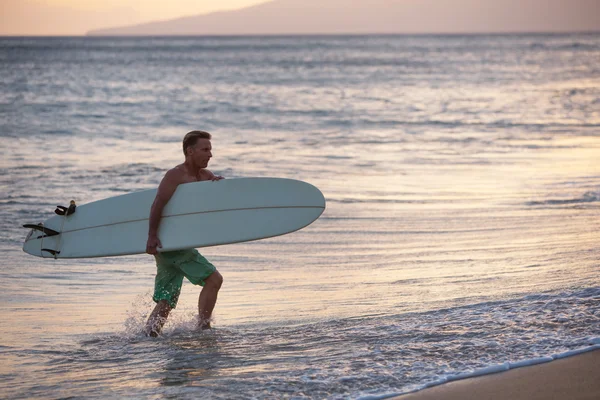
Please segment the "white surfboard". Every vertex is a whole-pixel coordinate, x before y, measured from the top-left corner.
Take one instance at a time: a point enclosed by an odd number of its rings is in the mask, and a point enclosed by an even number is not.
[[[180,185],[164,209],[159,228],[158,235],[163,247],[158,251],[165,251],[221,245],[273,237],[296,231],[315,221],[325,209],[324,195],[315,187],[305,182],[295,180],[275,178],[240,178],[190,183]],[[55,215],[30,231],[25,241],[23,249],[27,254],[47,258],[83,258],[127,255],[144,253],[146,248],[150,209],[156,195],[156,189],[122,195],[78,206],[73,214],[67,216]]]

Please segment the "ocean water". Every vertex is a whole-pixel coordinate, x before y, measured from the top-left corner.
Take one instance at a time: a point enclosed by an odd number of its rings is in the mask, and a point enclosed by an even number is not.
[[[564,35],[122,38],[0,38],[0,249],[4,257],[0,274],[0,396],[7,398],[252,398],[377,399],[469,375],[531,363],[600,345],[600,34]],[[157,186],[165,171],[182,161],[181,138],[192,128],[212,131],[214,155],[208,168],[229,178],[263,176],[303,179],[322,189],[328,206],[321,218],[301,231],[278,238],[200,250],[225,276],[211,332],[194,331],[198,288],[187,283],[161,338],[145,338],[141,331],[150,310],[155,266],[150,255],[74,260],[37,259],[21,251],[26,232],[20,225],[44,221],[56,207],[74,198],[79,204]]]

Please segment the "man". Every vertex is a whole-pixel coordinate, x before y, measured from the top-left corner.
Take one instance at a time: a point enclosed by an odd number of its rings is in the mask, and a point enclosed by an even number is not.
[[[223,282],[223,278],[213,265],[194,249],[189,249],[167,252],[158,252],[158,248],[162,247],[158,234],[159,225],[163,209],[170,199],[178,186],[182,184],[206,180],[217,181],[225,178],[221,176],[216,176],[206,168],[212,155],[211,134],[203,131],[191,131],[185,135],[183,141],[184,163],[177,166],[167,172],[159,185],[156,197],[150,211],[148,236],[146,252],[154,256],[156,260],[157,270],[153,300],[157,303],[146,324],[146,334],[152,336],[158,336],[171,310],[176,307],[184,276],[193,284],[203,286],[199,298],[198,306],[199,314],[198,325],[200,329],[209,329],[211,315],[216,303],[218,292]]]

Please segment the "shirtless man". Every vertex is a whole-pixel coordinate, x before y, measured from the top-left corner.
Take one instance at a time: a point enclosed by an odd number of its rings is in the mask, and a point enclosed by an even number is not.
[[[200,329],[210,329],[210,316],[216,303],[218,292],[223,282],[223,278],[213,265],[194,249],[188,249],[169,252],[158,252],[157,249],[162,247],[158,234],[159,225],[163,209],[174,193],[178,185],[193,182],[210,180],[217,181],[225,178],[214,174],[206,168],[212,155],[211,135],[203,131],[191,131],[185,135],[183,141],[184,163],[177,166],[167,172],[159,185],[156,197],[150,211],[148,236],[146,252],[154,256],[156,260],[157,270],[153,300],[157,303],[147,321],[145,331],[147,335],[158,336],[171,310],[176,307],[184,276],[193,284],[203,286],[199,297],[198,308],[199,312],[198,325]]]

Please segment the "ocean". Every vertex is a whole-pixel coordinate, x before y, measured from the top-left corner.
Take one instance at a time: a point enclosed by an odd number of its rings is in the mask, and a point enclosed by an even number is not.
[[[542,361],[600,345],[600,33],[532,35],[209,37],[131,38],[0,38],[0,249],[4,256],[0,276],[0,398],[50,398],[381,399],[465,376]],[[178,305],[160,338],[146,338],[141,331],[153,304],[154,261],[149,255],[73,260],[37,259],[21,250],[27,231],[22,224],[42,222],[73,198],[79,204],[156,187],[166,171],[184,160],[180,143],[185,132],[197,129],[212,132],[213,157],[209,169],[228,178],[271,177],[302,179],[322,189],[328,205],[320,219],[301,231],[267,240],[200,249],[225,277],[215,312],[212,332],[194,330],[198,288],[186,282]]]

